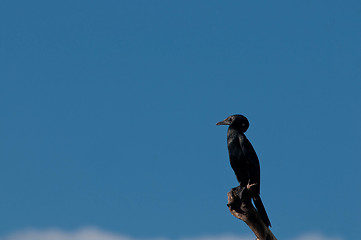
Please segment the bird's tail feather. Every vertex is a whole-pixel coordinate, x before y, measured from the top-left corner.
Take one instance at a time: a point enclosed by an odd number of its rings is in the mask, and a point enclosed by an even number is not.
[[[267,214],[265,208],[259,195],[254,197],[253,196],[253,200],[256,207],[260,216],[267,227],[270,226],[271,226],[271,224]]]

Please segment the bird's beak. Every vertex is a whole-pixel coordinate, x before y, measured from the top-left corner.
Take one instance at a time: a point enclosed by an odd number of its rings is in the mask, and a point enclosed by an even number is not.
[[[222,121],[215,124],[217,125],[229,125],[229,123],[224,120],[225,121]]]

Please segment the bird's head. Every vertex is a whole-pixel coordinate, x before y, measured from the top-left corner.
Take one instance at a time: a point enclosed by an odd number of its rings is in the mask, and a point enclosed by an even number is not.
[[[226,118],[226,119],[222,121],[217,123],[216,125],[229,125],[238,129],[242,131],[242,132],[246,132],[249,126],[249,122],[247,118],[245,116],[241,115],[232,115]]]

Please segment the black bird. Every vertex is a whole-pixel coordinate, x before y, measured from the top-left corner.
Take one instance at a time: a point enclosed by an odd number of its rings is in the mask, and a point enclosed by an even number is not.
[[[244,134],[247,130],[249,126],[249,121],[242,115],[232,115],[215,125],[229,125],[227,136],[227,142],[231,167],[234,171],[240,186],[240,198],[245,188],[249,185],[249,193],[262,219],[266,226],[271,226],[271,224],[263,204],[260,197],[260,167],[258,158],[254,149],[249,141]]]

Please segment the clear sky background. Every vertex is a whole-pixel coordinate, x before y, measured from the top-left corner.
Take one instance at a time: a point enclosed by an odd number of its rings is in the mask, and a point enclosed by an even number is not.
[[[239,113],[249,117],[250,127],[247,134],[261,161],[261,195],[273,226],[272,230],[279,239],[290,239],[310,232],[344,240],[359,238],[361,214],[361,1],[212,1],[151,1],[147,0],[123,1],[24,1],[2,0],[0,7],[0,237],[28,229],[70,231],[92,227],[108,232],[139,238],[162,237],[176,239],[192,236],[252,235],[246,224],[231,216],[226,205],[226,193],[238,184],[229,164],[226,142],[226,128],[214,124],[231,114]]]

